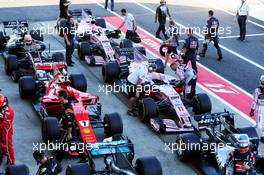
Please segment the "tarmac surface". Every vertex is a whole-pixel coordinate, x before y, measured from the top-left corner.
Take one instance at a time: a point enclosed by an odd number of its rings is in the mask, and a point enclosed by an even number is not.
[[[76,52],[74,55],[75,66],[69,69],[69,73],[82,73],[86,76],[88,84],[88,92],[94,95],[99,95],[103,108],[103,113],[119,112],[122,117],[124,124],[124,134],[128,136],[133,142],[135,146],[136,157],[147,156],[151,155],[156,156],[161,162],[163,169],[164,175],[175,175],[179,174],[184,175],[197,174],[196,170],[191,166],[181,163],[171,151],[166,150],[166,144],[175,142],[175,134],[165,135],[157,134],[149,127],[140,122],[138,118],[127,116],[126,112],[127,108],[127,99],[121,93],[112,93],[106,94],[98,91],[99,87],[103,85],[100,67],[90,67],[84,62],[79,60]],[[221,38],[220,43],[228,49],[241,55],[254,63],[253,65],[247,61],[243,60],[229,51],[223,50],[224,59],[220,62],[216,61],[217,57],[215,48],[211,45],[208,50],[206,58],[202,58],[200,63],[250,93],[252,92],[257,85],[259,76],[264,73],[263,69],[264,63],[263,57],[264,51],[263,38],[264,40],[264,30],[256,25],[248,24],[248,34],[254,35],[247,37],[245,42],[239,42],[235,38],[238,34],[238,27],[231,15],[219,10],[215,10],[215,15],[220,21],[222,27],[230,27],[232,32],[230,35],[225,34],[221,36],[227,38]],[[36,172],[37,166],[32,156],[33,143],[41,142],[41,130],[40,121],[29,101],[21,100],[19,96],[17,83],[14,83],[4,72],[4,66],[2,58],[0,61],[0,88],[4,94],[8,96],[11,106],[15,110],[14,133],[14,143],[16,159],[18,164],[24,163],[30,167],[31,175]],[[57,2],[51,0],[44,3],[40,0],[30,4],[30,1],[22,1],[18,2],[4,3],[0,1],[0,6],[5,8],[0,8],[0,21],[28,19],[32,27],[40,25],[45,26],[49,25],[54,27],[58,12],[58,7]],[[178,0],[176,4],[173,0],[167,1],[173,17],[177,22],[187,26],[198,26],[202,27],[206,21],[208,8],[206,8],[199,2]],[[138,25],[154,35],[157,26],[154,22],[154,14],[145,8],[155,10],[157,4],[152,1],[145,1],[141,0],[136,3],[133,1],[118,1],[115,5],[115,10],[118,14],[121,8],[125,8],[136,17]],[[103,17],[106,16],[113,16],[113,14],[105,10],[96,3],[89,1],[74,1],[70,9],[81,8],[88,8],[92,9],[94,15]],[[50,44],[51,51],[64,51],[65,47],[63,40],[56,35],[46,35],[44,41]],[[233,112],[230,108],[214,97],[210,95],[213,105],[213,112],[219,112],[225,109]],[[237,126],[247,126],[252,124],[247,120],[237,116],[236,121]],[[65,159],[63,163],[64,168],[70,163],[78,161],[78,159]],[[250,19],[264,26],[264,22],[252,18]],[[204,92],[199,87],[197,92]],[[262,144],[259,151],[264,151]],[[166,73],[173,75],[168,69]],[[181,36],[182,40],[186,36]],[[148,53],[149,58],[152,55]],[[141,3],[143,7],[138,4]]]

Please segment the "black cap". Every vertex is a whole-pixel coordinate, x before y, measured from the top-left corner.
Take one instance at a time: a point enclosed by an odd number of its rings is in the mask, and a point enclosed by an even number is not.
[[[44,153],[37,150],[35,152],[34,150],[33,156],[37,163],[39,164],[42,159],[44,159],[45,156]]]

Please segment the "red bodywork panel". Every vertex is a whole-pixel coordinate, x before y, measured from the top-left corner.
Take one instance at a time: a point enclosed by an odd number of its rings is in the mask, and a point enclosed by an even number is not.
[[[65,68],[65,63],[61,62],[54,62],[50,63],[36,63],[34,64],[36,69],[39,70],[44,70],[48,71],[49,70],[53,70],[54,68],[55,67],[59,69],[64,68]]]
[[[73,99],[72,105],[75,117],[76,122],[80,131],[81,136],[84,143],[93,143],[97,142],[97,139],[95,135],[91,124],[90,123],[89,114],[87,110],[86,111],[86,106],[91,105],[95,105],[99,99],[100,98],[96,96],[92,96],[91,94],[84,92],[79,91],[75,89],[70,86],[70,82],[68,81],[62,83],[58,83],[58,77],[63,75],[59,73],[57,73],[51,81],[47,81],[43,83],[45,83],[46,91],[44,96],[42,97],[41,102],[42,106],[47,109],[46,110],[49,115],[63,115],[64,111],[63,110],[63,105],[60,101],[57,95],[60,90],[65,90],[68,94],[71,99]]]

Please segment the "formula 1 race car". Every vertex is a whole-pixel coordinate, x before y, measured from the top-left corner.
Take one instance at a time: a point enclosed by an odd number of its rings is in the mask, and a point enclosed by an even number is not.
[[[102,67],[102,77],[105,83],[111,83],[115,82],[118,84],[124,80],[126,80],[131,71],[136,64],[133,63],[139,63],[145,64],[147,65],[151,63],[155,63],[157,65],[157,69],[156,71],[160,73],[164,73],[164,65],[161,59],[157,58],[153,58],[149,59],[146,56],[146,51],[144,47],[134,47],[132,42],[128,39],[125,39],[121,40],[120,45],[115,47],[116,51],[116,52],[115,56],[116,60],[107,62],[104,63]]]
[[[194,127],[194,131],[191,133],[184,133],[177,136],[176,141],[178,146],[176,152],[177,155],[180,160],[185,161],[194,162],[195,166],[204,174],[212,175],[225,174],[232,174],[233,166],[227,163],[227,159],[230,152],[234,150],[237,146],[237,139],[240,134],[247,134],[250,140],[251,144],[251,149],[255,156],[257,157],[256,162],[256,167],[252,170],[252,174],[264,174],[263,162],[264,164],[264,157],[258,154],[259,137],[257,132],[255,128],[253,127],[236,128],[234,123],[234,115],[226,111],[224,112],[200,115],[197,115],[191,118],[191,121]]]
[[[186,107],[191,107],[196,114],[211,113],[212,105],[209,96],[206,94],[198,94],[191,100],[187,100],[184,96],[184,83],[174,77],[160,73],[158,74],[162,77],[164,77],[165,81],[154,80],[151,84],[144,84],[141,92],[140,93],[140,98],[137,109],[138,115],[142,121],[146,123],[150,123],[153,129],[157,132],[180,132],[193,131],[193,129],[190,120],[191,116]],[[136,51],[136,57],[137,61],[134,60],[130,61],[130,65],[127,65],[127,69],[123,69],[123,67],[119,67],[118,62],[107,62],[103,67],[103,74],[104,80],[109,80],[114,81],[115,84],[122,88],[122,90],[126,95],[130,97],[131,86],[127,81],[128,75],[136,71],[137,71],[139,65],[143,67],[141,70],[146,69],[144,72],[148,72],[148,66],[150,61],[151,64],[151,60],[147,60],[140,52]],[[158,64],[156,72],[160,72],[164,71],[164,67],[162,61],[159,59],[153,62]],[[166,115],[166,119],[161,118],[161,113]]]
[[[44,43],[39,40],[43,40],[43,38],[38,40],[34,40],[34,36],[36,38],[39,32],[40,31],[31,31],[33,40],[29,45],[25,44],[23,40],[23,35],[26,34],[21,31],[22,29],[18,27],[12,30],[16,31],[20,31],[20,33],[15,33],[9,37],[5,46],[5,52],[4,50],[3,55],[5,62],[5,70],[6,74],[11,76],[14,81],[18,81],[21,76],[28,75],[34,75],[37,77],[42,74],[43,71],[52,72],[55,67],[61,69],[65,68],[66,66],[64,58],[64,54],[58,52],[54,53],[51,57],[49,53],[44,51],[46,47]],[[25,27],[29,24],[20,22],[16,24],[9,24],[11,23],[4,24],[4,28],[9,28],[17,26],[23,26]]]
[[[77,133],[75,142],[87,144],[98,143],[98,139],[95,134],[93,128],[103,128],[107,137],[110,137],[116,134],[122,135],[123,130],[123,126],[121,117],[117,113],[105,115],[103,121],[100,116],[101,112],[101,106],[98,102],[99,98],[86,92],[87,86],[87,82],[85,78],[82,74],[75,74],[68,77],[57,70],[57,72],[54,76],[50,75],[48,80],[44,81],[36,81],[34,77],[26,76],[19,79],[19,90],[21,98],[29,98],[34,99],[33,104],[36,111],[40,116],[42,123],[42,135],[43,141],[48,142],[48,141],[53,142],[66,143],[67,131],[61,127],[62,117],[64,114],[63,105],[59,99],[58,94],[59,90],[64,90],[68,93],[70,102],[72,104],[74,116],[74,133]],[[69,155],[75,156],[80,154],[79,150],[66,149],[65,152]],[[120,140],[130,142],[125,138],[120,136]]]
[[[127,143],[124,143],[119,145],[111,144],[111,151],[106,152],[105,150],[103,154],[99,154],[104,156],[104,160],[105,168],[102,170],[97,170],[93,160],[92,158],[89,158],[88,163],[77,164],[73,164],[68,166],[66,171],[66,175],[95,175],[93,174],[110,175],[118,174],[127,175],[162,175],[162,168],[160,163],[156,157],[146,157],[138,158],[135,163],[135,166],[132,165],[132,162],[133,158],[129,157],[129,154],[134,153],[134,150],[131,150],[132,146],[128,147]],[[102,152],[99,147],[91,150],[92,155],[98,155],[97,151],[98,152]]]
[[[75,33],[76,35],[77,46],[79,58],[86,61],[90,65],[98,65],[102,64],[107,61],[111,60],[115,60],[115,51],[113,47],[115,43],[112,39],[115,38],[119,38],[121,33],[120,30],[116,30],[112,31],[106,29],[106,21],[102,18],[92,16],[91,10],[87,9],[79,10],[81,9],[77,9],[70,12],[72,16],[77,17],[77,28]]]

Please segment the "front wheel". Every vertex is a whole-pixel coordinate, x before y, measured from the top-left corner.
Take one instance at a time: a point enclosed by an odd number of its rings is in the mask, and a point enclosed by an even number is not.
[[[147,98],[143,98],[139,103],[139,117],[141,121],[145,123],[146,122],[150,122],[150,119],[153,118],[158,117],[158,110],[156,102],[151,98],[149,97]]]
[[[102,76],[105,83],[110,83],[114,82],[115,79],[118,78],[119,74],[119,66],[117,62],[116,61],[112,61],[110,62],[106,62],[102,67]]]
[[[135,167],[136,170],[139,175],[162,175],[162,169],[161,165],[159,161],[156,157],[141,157],[143,158],[139,158],[136,160]]]

